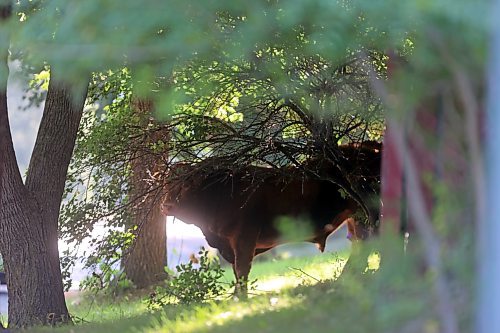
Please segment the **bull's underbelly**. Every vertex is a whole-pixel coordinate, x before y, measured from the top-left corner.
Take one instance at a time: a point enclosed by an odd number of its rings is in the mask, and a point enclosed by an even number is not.
[[[279,241],[279,239],[274,239],[276,240],[258,240],[256,244],[256,249],[266,249],[275,247],[282,244],[287,243],[285,242]]]

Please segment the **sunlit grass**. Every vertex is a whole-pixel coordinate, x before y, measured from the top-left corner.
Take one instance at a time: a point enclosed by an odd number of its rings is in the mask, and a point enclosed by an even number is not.
[[[431,292],[432,276],[419,275],[417,263],[419,258],[411,254],[394,251],[391,241],[385,239],[370,247],[358,248],[348,267],[337,280],[333,281],[345,264],[346,253],[338,256],[329,253],[316,256],[254,263],[251,279],[258,278],[258,283],[248,299],[235,299],[228,294],[218,300],[200,304],[170,304],[157,311],[148,311],[143,301],[147,293],[113,299],[99,298],[93,300],[88,297],[82,301],[75,299],[69,301],[71,311],[87,321],[76,325],[57,328],[33,328],[27,332],[108,333],[157,332],[256,333],[276,332],[295,333],[314,333],[413,332],[436,333],[439,328],[439,320],[436,316],[435,298]],[[461,326],[466,328],[463,332],[470,331],[469,303],[457,303],[461,308]],[[462,287],[459,292],[468,292],[466,287],[470,280],[470,275],[465,274],[454,281]],[[226,274],[226,280],[232,280],[232,269],[228,268]],[[370,253],[375,248],[387,257],[381,256],[377,252]]]
[[[211,303],[207,305],[194,306],[192,310],[173,318],[168,311],[161,314],[157,321],[152,324],[151,327],[139,332],[197,332],[215,329],[223,326],[228,323],[241,321],[248,317],[257,315],[266,312],[274,312],[283,310],[298,303],[299,299],[285,296],[281,297],[275,296],[271,297],[263,296],[244,301],[238,301],[230,300],[225,302]]]
[[[311,285],[325,280],[336,279],[340,274],[347,259],[347,253],[337,254],[328,253],[328,254],[302,258],[292,258],[285,260],[278,260],[274,262],[261,263],[255,266],[255,270],[250,275],[250,279],[257,279],[256,288],[256,292],[269,292],[296,287],[300,285]]]
[[[143,313],[147,312],[147,307],[144,301],[144,295],[126,295],[120,296],[111,301],[100,295],[86,294],[87,295],[74,296],[68,299],[67,300],[68,309],[76,321],[91,322],[102,322],[120,320],[143,314]]]
[[[71,313],[78,319],[83,319],[83,323],[69,328],[65,327],[57,328],[57,332],[176,332],[195,332],[217,330],[227,324],[243,321],[248,317],[259,316],[266,313],[277,313],[300,304],[302,297],[292,293],[294,287],[314,285],[319,282],[337,277],[340,273],[346,258],[346,254],[339,255],[329,253],[312,257],[291,258],[254,263],[250,279],[257,279],[256,287],[247,300],[236,300],[229,296],[230,290],[224,299],[204,304],[190,305],[170,305],[160,311],[152,313],[148,311],[144,300],[147,295],[135,295],[122,296],[112,301],[102,297],[76,295],[68,299],[68,305]],[[232,268],[227,267],[225,274],[225,278],[228,282],[233,280]]]
[[[251,291],[250,296],[260,295],[291,288],[301,285],[310,285],[321,281],[338,277],[348,255],[347,253],[338,254],[328,253],[311,257],[296,257],[254,263],[249,280],[257,279],[255,289]],[[86,322],[94,322],[94,323],[124,319],[143,314],[147,312],[145,299],[148,295],[128,295],[120,296],[111,302],[104,297],[87,294],[85,297],[81,295],[75,295],[68,298],[67,302],[70,313],[78,320],[82,319]],[[228,284],[235,279],[231,267],[226,267],[223,279]],[[228,290],[229,295],[233,290]]]

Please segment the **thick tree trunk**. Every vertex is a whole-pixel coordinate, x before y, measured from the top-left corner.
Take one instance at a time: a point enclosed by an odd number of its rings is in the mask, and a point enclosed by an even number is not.
[[[6,81],[1,83],[0,101],[1,165],[2,174],[0,193],[0,252],[3,254],[9,295],[9,327],[25,327],[40,324],[52,324],[70,321],[64,297],[57,242],[57,232],[59,207],[61,202],[67,170],[73,149],[84,103],[83,93],[77,101],[73,99],[71,90],[56,80],[53,73],[49,87],[44,112],[27,175],[26,184],[23,184],[16,160],[8,119],[6,93]],[[6,66],[6,53],[4,53],[2,66]]]
[[[6,86],[7,84],[8,68],[5,63],[0,63],[0,88],[0,204],[2,201],[3,196],[2,191],[5,166],[1,161],[6,157],[7,153],[6,149],[8,140],[9,139],[7,111],[7,94]],[[0,30],[3,24],[11,15],[11,8],[10,3],[4,3],[0,1]],[[8,57],[7,45],[8,36],[0,31],[0,58],[2,62],[3,57]],[[5,330],[4,326],[0,322],[0,330]],[[6,29],[2,30],[6,32]],[[0,246],[0,252],[1,250],[1,244]]]
[[[62,280],[57,251],[57,243],[51,243],[52,236],[49,228],[44,228],[45,221],[34,196],[19,181],[14,181],[17,166],[10,162],[4,177],[2,208],[0,215],[2,221],[0,242],[5,266],[9,296],[9,327],[23,327],[41,324],[52,324],[56,322],[65,322],[69,320],[63,292]]]
[[[165,217],[160,210],[160,204],[162,197],[162,189],[152,189],[155,185],[151,185],[151,176],[155,174],[157,170],[156,155],[149,152],[140,152],[132,153],[135,157],[132,163],[131,188],[130,200],[134,200],[138,203],[131,207],[131,219],[129,227],[136,228],[136,240],[125,256],[123,263],[125,274],[138,288],[145,288],[165,279],[166,275],[164,268],[167,264],[166,239],[166,222]],[[151,101],[136,99],[133,103],[134,112],[151,115],[153,107]],[[145,139],[146,143],[154,143],[163,138],[160,130]]]
[[[4,148],[7,144],[9,137],[8,126],[2,126],[2,124],[7,124],[8,119],[3,116],[7,114],[7,99],[6,90],[8,74],[9,72],[7,64],[8,52],[9,34],[8,30],[3,26],[7,20],[11,17],[12,9],[11,1],[4,0],[0,0],[0,61],[3,63],[0,63],[0,161],[6,156],[7,152]],[[5,169],[3,163],[0,163],[0,189],[2,186],[4,170]],[[0,190],[0,202],[2,197],[2,193]],[[2,328],[1,323],[0,328]]]
[[[4,117],[7,113],[7,99],[6,90],[8,74],[7,58],[8,56],[8,43],[9,39],[8,30],[3,27],[3,24],[10,18],[12,9],[9,1],[0,0],[0,61],[3,61],[0,64],[0,161],[4,159],[7,153],[5,149],[9,136],[7,123],[8,119]],[[0,162],[0,188],[2,188],[4,169],[4,164]],[[0,190],[0,203],[2,199],[2,193]],[[5,123],[5,127],[1,125]],[[0,324],[0,328],[2,328],[1,323]]]

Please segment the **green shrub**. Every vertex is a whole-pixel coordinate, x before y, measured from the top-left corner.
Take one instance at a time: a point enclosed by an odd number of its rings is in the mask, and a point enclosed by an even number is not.
[[[132,282],[128,279],[122,270],[116,269],[109,265],[105,263],[100,263],[98,272],[95,271],[89,276],[80,282],[80,289],[90,291],[96,293],[100,292],[109,293],[114,295],[122,293],[133,288],[134,286]]]
[[[227,286],[221,279],[224,272],[217,257],[210,256],[208,251],[203,248],[198,252],[199,258],[199,266],[197,269],[191,261],[187,263],[176,266],[177,276],[168,280],[166,286],[158,286],[147,301],[148,308],[153,309],[169,304],[177,302],[187,304],[212,300],[222,295],[226,292]]]

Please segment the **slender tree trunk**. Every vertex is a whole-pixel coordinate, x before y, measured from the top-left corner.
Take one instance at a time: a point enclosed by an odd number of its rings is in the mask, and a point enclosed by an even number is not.
[[[131,193],[130,197],[138,202],[133,207],[131,211],[132,218],[129,227],[136,228],[136,239],[126,255],[123,262],[124,270],[128,278],[139,288],[145,288],[166,278],[166,274],[164,268],[167,264],[166,239],[166,222],[165,217],[160,210],[160,204],[162,197],[162,189],[154,189],[151,179],[158,169],[156,155],[146,149],[145,151],[133,152],[135,156],[132,163],[131,188]],[[133,101],[132,107],[136,113],[150,115],[153,111],[153,105],[150,101],[137,99]],[[165,141],[162,131],[158,131],[146,138],[145,143],[154,143],[161,139]]]
[[[73,97],[73,91],[59,81],[52,70],[52,78],[50,83],[43,115],[25,183],[23,183],[17,164],[9,124],[7,108],[6,77],[0,85],[2,89],[0,93],[0,150],[2,154],[0,161],[1,178],[0,197],[0,252],[3,254],[9,295],[9,327],[25,327],[40,324],[51,324],[70,321],[64,297],[57,242],[58,214],[64,188],[67,170],[73,149],[84,103],[84,93],[76,101]],[[3,48],[1,66],[7,67],[7,49]]]
[[[138,231],[136,239],[124,262],[124,270],[128,278],[139,288],[144,288],[165,279],[166,275],[164,268],[166,265],[166,222],[165,217],[160,210],[159,205],[156,204],[149,209],[141,212],[135,215],[134,224],[138,226]]]

